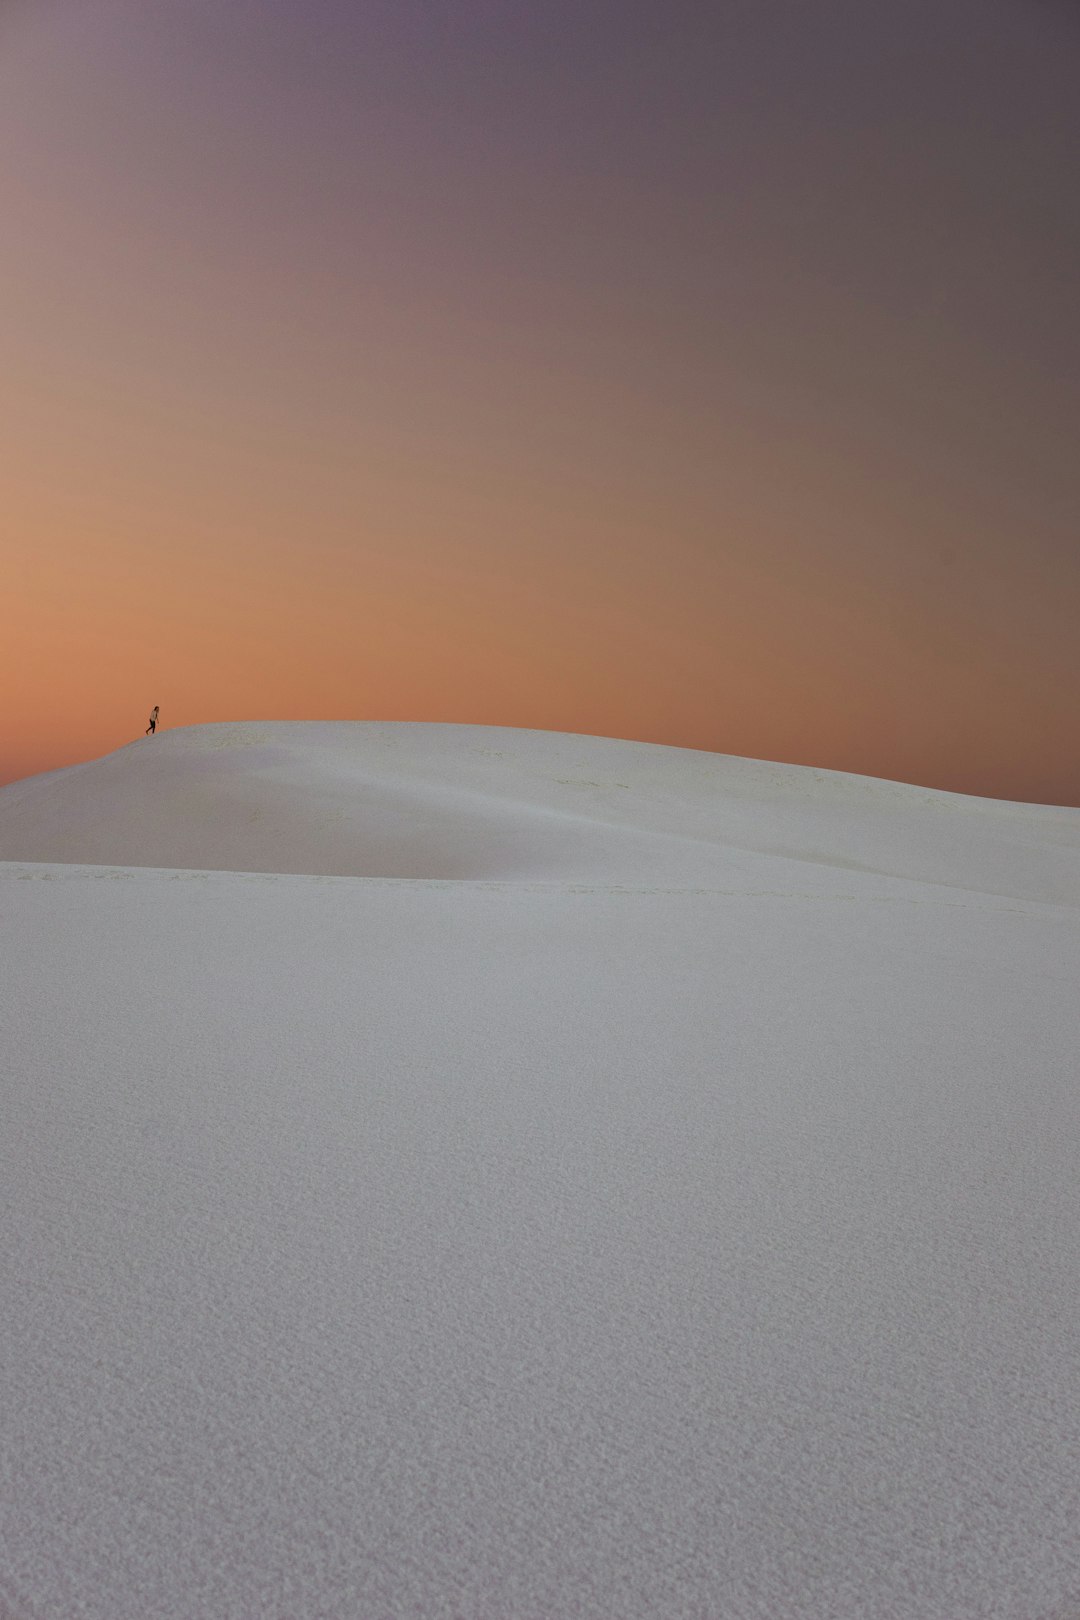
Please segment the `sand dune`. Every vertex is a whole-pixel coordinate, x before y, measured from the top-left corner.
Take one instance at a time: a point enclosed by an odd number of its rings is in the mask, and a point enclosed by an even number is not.
[[[454,1616],[469,1620],[989,1620],[1071,1620],[1080,1613],[1080,1012],[1080,812],[981,801],[863,778],[599,739],[467,727],[256,724],[165,733],[96,762],[0,790],[0,984],[3,988],[0,1297],[0,1613],[4,1620],[337,1620]]]
[[[202,726],[138,740],[111,756],[0,790],[0,859],[329,875],[737,884],[809,882],[788,863],[808,863],[1080,905],[1080,813],[982,800],[868,778],[617,740],[482,727],[359,723],[264,723]]]

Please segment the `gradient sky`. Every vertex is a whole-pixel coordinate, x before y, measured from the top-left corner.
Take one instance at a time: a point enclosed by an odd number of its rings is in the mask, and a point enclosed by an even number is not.
[[[1080,805],[1080,11],[1067,0],[122,0],[0,0],[0,413],[3,465],[0,781],[93,756],[139,736],[155,701],[166,725],[265,717],[449,720],[601,733],[840,768],[996,796]]]

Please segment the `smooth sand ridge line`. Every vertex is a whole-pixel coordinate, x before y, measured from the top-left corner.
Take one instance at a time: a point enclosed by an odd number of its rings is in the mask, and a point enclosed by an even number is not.
[[[468,879],[536,879],[783,885],[794,862],[845,872],[911,880],[1048,903],[1080,904],[1080,812],[981,800],[867,778],[612,739],[482,727],[363,722],[255,722],[187,728],[136,741],[111,756],[0,789],[0,859],[326,875]]]

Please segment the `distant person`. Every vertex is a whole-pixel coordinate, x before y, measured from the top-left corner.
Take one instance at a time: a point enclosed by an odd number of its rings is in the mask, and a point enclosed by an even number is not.
[[[153,735],[156,731],[159,712],[159,705],[155,705],[153,708],[149,717],[149,723],[146,729],[145,735]]]

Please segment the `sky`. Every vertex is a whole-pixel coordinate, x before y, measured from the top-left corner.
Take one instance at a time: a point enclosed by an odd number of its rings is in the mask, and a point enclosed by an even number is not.
[[[0,581],[0,782],[93,757],[140,737],[154,702],[165,726],[260,718],[455,721],[604,734],[853,771],[998,797],[1080,806],[1080,10],[1059,0],[302,0],[0,0]]]

